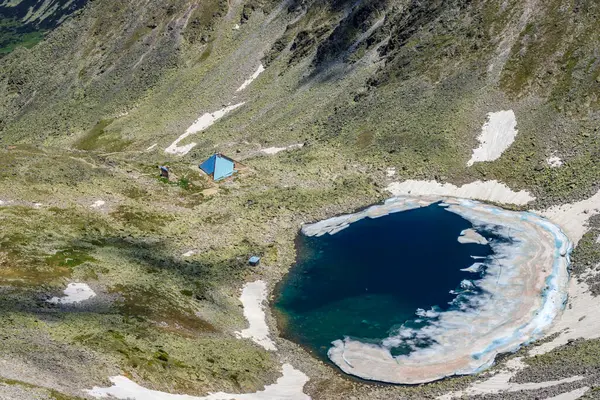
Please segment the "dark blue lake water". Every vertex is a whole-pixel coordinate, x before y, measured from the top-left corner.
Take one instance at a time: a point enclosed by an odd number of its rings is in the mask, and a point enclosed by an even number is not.
[[[491,254],[491,247],[475,244],[460,244],[457,239],[461,231],[473,227],[470,222],[434,203],[428,207],[397,213],[375,219],[363,219],[334,235],[327,234],[320,237],[308,237],[300,234],[297,239],[297,263],[278,287],[275,309],[283,336],[304,346],[325,360],[332,341],[349,336],[365,342],[376,342],[387,337],[391,329],[416,318],[415,311],[419,308],[428,310],[435,305],[444,311],[456,295],[450,293],[465,279],[477,279],[479,275],[459,270],[469,267],[476,261],[470,256],[487,256]],[[398,348],[392,354],[404,354],[404,349]]]

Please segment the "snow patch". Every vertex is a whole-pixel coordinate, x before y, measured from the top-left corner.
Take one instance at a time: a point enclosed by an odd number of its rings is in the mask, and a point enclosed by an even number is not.
[[[475,162],[492,161],[498,159],[507,148],[513,143],[518,132],[516,128],[517,123],[515,114],[512,110],[502,111],[489,113],[486,123],[482,126],[482,131],[478,138],[480,143],[479,147],[473,150],[473,154],[470,160],[468,161],[467,166],[472,166]]]
[[[593,216],[600,213],[600,190],[595,195],[587,199],[577,202],[554,206],[542,211],[534,211],[537,213],[551,220],[560,226],[574,244],[575,246],[589,228],[587,221]]]
[[[185,155],[195,147],[198,143],[192,143],[182,146],[178,146],[179,143],[191,135],[202,131],[213,125],[216,121],[220,119],[228,113],[245,104],[243,102],[234,105],[225,107],[212,113],[206,113],[201,116],[177,139],[168,147],[165,150],[166,153],[178,155]]]
[[[579,381],[584,378],[580,376],[576,376],[559,380],[536,383],[513,383],[509,381],[521,370],[527,366],[520,357],[509,360],[506,364],[506,367],[490,378],[482,381],[478,381],[466,389],[461,391],[451,392],[437,398],[439,400],[449,400],[455,398],[459,398],[470,397],[480,395],[494,394],[504,392],[515,392],[525,390],[536,390],[549,387],[556,386],[561,384]]]
[[[273,155],[278,153],[284,151],[302,148],[305,145],[301,143],[297,143],[299,144],[294,144],[284,147],[272,147],[261,149],[261,152],[268,155]]]
[[[182,254],[182,257],[190,257],[198,253],[197,252],[196,250],[191,250],[189,251],[185,252],[187,253]]]
[[[99,208],[105,205],[105,201],[101,200],[98,200],[92,204],[91,207],[94,208]]]
[[[147,148],[146,151],[150,151],[154,149],[158,144],[156,143],[152,145]]]
[[[548,400],[575,400],[580,398],[590,390],[590,387],[583,387],[578,389],[568,392],[549,398],[545,399]]]
[[[114,398],[122,400],[240,400],[310,400],[311,398],[303,393],[303,387],[310,380],[304,373],[295,369],[291,364],[283,364],[282,369],[283,375],[279,378],[275,384],[265,386],[264,390],[253,393],[243,394],[211,393],[207,396],[200,397],[180,394],[172,394],[148,389],[141,386],[124,376],[116,376],[109,379],[114,385],[106,388],[94,387],[93,389],[84,391],[89,395],[96,398]]]
[[[244,307],[244,314],[249,324],[249,328],[245,329],[240,332],[236,332],[236,335],[241,338],[249,338],[266,349],[273,351],[277,350],[275,344],[271,339],[269,329],[266,323],[266,317],[263,308],[263,304],[266,300],[267,294],[266,282],[259,280],[254,282],[245,284],[240,299]]]
[[[237,92],[243,91],[246,88],[263,72],[265,71],[264,65],[260,64],[259,66],[252,76],[243,83],[236,91]]]
[[[395,176],[396,172],[396,168],[392,167],[388,167],[386,171],[386,176],[389,178]]]
[[[555,156],[550,156],[546,161],[548,165],[552,168],[556,168],[562,166],[563,164],[562,160],[559,157]]]
[[[499,203],[523,205],[536,199],[528,192],[524,190],[517,192],[512,191],[509,187],[502,183],[495,180],[489,181],[477,181],[458,187],[450,183],[440,183],[436,181],[429,181],[407,180],[403,182],[394,182],[387,186],[386,190],[396,196],[408,195],[415,196],[429,196],[434,195],[455,197],[491,201]]]
[[[72,304],[81,302],[87,300],[96,296],[96,294],[87,284],[83,283],[70,283],[64,291],[65,296],[61,297],[54,297],[46,301],[49,303],[56,304]]]

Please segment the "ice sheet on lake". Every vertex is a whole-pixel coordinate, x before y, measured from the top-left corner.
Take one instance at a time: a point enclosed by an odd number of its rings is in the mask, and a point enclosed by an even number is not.
[[[462,282],[450,309],[441,313],[419,328],[403,326],[378,344],[366,343],[346,337],[334,342],[328,353],[330,359],[345,372],[367,379],[387,382],[412,384],[436,380],[447,376],[474,373],[489,367],[497,354],[516,350],[523,344],[541,338],[565,306],[568,278],[567,268],[572,244],[559,227],[534,213],[510,211],[476,201],[435,196],[417,198],[406,196],[388,200],[385,204],[374,206],[355,214],[340,216],[302,227],[302,233],[311,236],[332,234],[363,218],[372,218],[425,206],[443,199],[447,211],[456,213],[473,223],[475,229],[490,232],[511,240],[495,240],[490,243],[495,255],[482,260],[477,267],[470,267],[473,273],[485,264],[485,274]],[[413,350],[407,355],[393,356],[390,350],[399,346],[408,346]],[[423,310],[417,315],[428,318]]]

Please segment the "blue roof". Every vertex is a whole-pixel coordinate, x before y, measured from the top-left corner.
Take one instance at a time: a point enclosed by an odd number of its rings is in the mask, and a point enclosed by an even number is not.
[[[231,176],[235,172],[234,167],[234,162],[230,159],[219,154],[214,154],[206,160],[199,166],[203,171],[209,175],[212,175],[214,180],[217,181],[225,178]]]

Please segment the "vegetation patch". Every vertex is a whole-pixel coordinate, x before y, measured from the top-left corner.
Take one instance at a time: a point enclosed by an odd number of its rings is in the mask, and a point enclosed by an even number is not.
[[[159,289],[154,287],[144,288],[133,286],[118,285],[113,288],[113,292],[119,294],[123,299],[118,307],[121,313],[128,318],[132,318],[141,321],[147,321],[151,322],[161,329],[178,334],[189,336],[196,336],[208,333],[213,333],[217,331],[214,326],[197,315],[191,310],[189,306],[177,301],[173,293],[166,293]]]
[[[169,222],[173,221],[175,219],[170,215],[147,211],[126,205],[119,205],[115,211],[111,212],[111,216],[122,222],[126,226],[131,227],[146,232],[158,232]]]
[[[106,120],[101,120],[83,137],[79,141],[75,143],[75,148],[82,150],[103,150],[113,152],[121,151],[132,142],[131,141],[123,140],[120,134],[117,131],[109,132],[105,130],[115,119],[104,119]]]
[[[544,382],[552,380],[558,380],[578,375],[584,376],[588,374],[597,374],[600,370],[600,359],[596,356],[600,350],[600,340],[596,339],[588,340],[578,339],[560,347],[546,354],[529,357],[524,360],[529,367],[518,374],[512,381],[519,383],[534,382]]]
[[[83,397],[77,397],[64,394],[56,390],[34,385],[29,383],[12,379],[0,378],[0,383],[13,386],[14,385],[21,386],[24,388],[33,389],[39,391],[46,392],[49,397],[54,400],[83,400]]]
[[[44,39],[45,31],[42,30],[36,31],[23,30],[22,25],[14,20],[2,19],[0,15],[0,56],[11,53],[17,47],[31,48]]]
[[[87,253],[87,251],[80,249],[73,248],[58,251],[53,255],[46,257],[46,263],[50,266],[54,268],[73,268],[87,262],[97,261]]]
[[[183,34],[184,38],[191,44],[201,43],[204,44],[210,40],[215,25],[219,20],[227,11],[228,5],[226,0],[209,0],[207,1],[203,1],[197,4],[195,9],[192,13]]]

